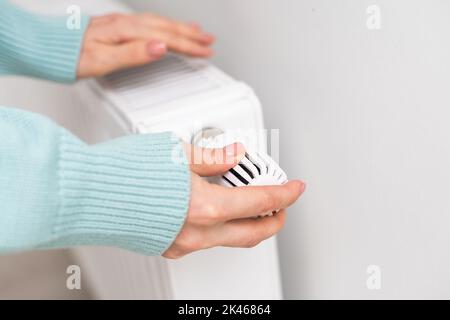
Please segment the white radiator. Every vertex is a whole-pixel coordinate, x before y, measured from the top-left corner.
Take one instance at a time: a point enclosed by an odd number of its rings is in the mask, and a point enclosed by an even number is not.
[[[241,135],[243,141],[256,145],[261,151],[265,148],[261,107],[257,98],[248,86],[233,79],[204,60],[189,59],[173,55],[146,66],[117,73],[100,79],[81,82],[77,87],[82,103],[81,113],[89,125],[91,142],[98,142],[126,134],[171,131],[190,143],[193,137],[204,128],[214,128],[222,130],[232,130]],[[281,292],[276,240],[272,238],[251,249],[216,248],[192,254],[179,260],[167,260],[157,257],[147,257],[113,248],[81,248],[76,251],[85,274],[99,298],[122,298],[229,299],[281,299]]]

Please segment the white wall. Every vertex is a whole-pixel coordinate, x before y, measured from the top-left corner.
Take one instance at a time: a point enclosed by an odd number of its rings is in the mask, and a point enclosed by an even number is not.
[[[218,36],[215,60],[223,69],[253,86],[264,104],[267,128],[281,128],[281,163],[291,177],[301,177],[307,181],[308,189],[302,200],[289,213],[288,223],[280,238],[285,294],[286,298],[418,298],[450,298],[450,231],[450,198],[448,191],[450,172],[449,118],[450,114],[450,2],[443,0],[344,0],[340,1],[310,0],[155,0],[129,2],[136,6],[187,20],[197,20]],[[382,273],[382,289],[370,291],[366,287],[366,267],[372,264],[380,265]],[[366,8],[373,3],[379,5],[382,13],[382,30],[368,30],[366,26]]]

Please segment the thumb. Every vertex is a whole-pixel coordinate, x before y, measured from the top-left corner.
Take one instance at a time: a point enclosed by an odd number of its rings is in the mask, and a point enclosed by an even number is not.
[[[245,156],[245,147],[240,143],[234,143],[222,148],[202,148],[186,144],[184,146],[190,167],[193,172],[201,176],[213,176],[223,174],[238,164],[241,159]]]
[[[111,60],[111,64],[107,73],[126,68],[144,65],[159,59],[167,53],[167,47],[165,43],[157,40],[146,41],[142,40],[135,40],[118,45],[114,45],[111,49],[111,56],[115,58]]]

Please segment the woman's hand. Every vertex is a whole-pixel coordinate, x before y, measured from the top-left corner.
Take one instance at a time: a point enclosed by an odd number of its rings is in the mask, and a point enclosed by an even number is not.
[[[78,78],[101,76],[120,69],[146,64],[159,59],[169,50],[196,57],[208,57],[212,55],[212,51],[210,47],[214,40],[213,36],[202,31],[197,25],[178,22],[152,14],[146,13],[144,14],[113,14],[92,18],[89,25],[84,38],[77,74]]]
[[[187,153],[191,169],[191,198],[186,220],[176,239],[163,255],[167,258],[178,258],[195,251],[217,246],[238,247],[249,248],[274,235],[282,228],[286,217],[284,209],[294,203],[305,189],[305,184],[297,179],[280,186],[268,186],[228,188],[209,183],[200,177],[219,175],[234,167],[245,155],[244,147],[240,144],[235,144],[223,149],[206,149],[196,148],[186,145]],[[272,216],[255,218],[259,214],[272,211],[282,209]],[[196,165],[194,159],[203,159]]]

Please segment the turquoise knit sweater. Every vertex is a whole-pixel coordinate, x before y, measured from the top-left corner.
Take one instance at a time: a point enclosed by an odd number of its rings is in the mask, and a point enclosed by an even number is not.
[[[159,255],[170,245],[178,233],[184,221],[189,201],[190,187],[190,175],[186,165],[172,159],[173,150],[179,150],[180,142],[169,133],[127,136],[101,144],[88,146],[64,129],[40,115],[0,106],[0,254],[25,250],[74,246],[79,245],[104,245],[120,247],[149,255]],[[83,35],[89,20],[84,17],[81,30],[70,30],[66,28],[66,18],[36,16],[0,0],[0,74],[20,74],[64,82],[74,82]]]

